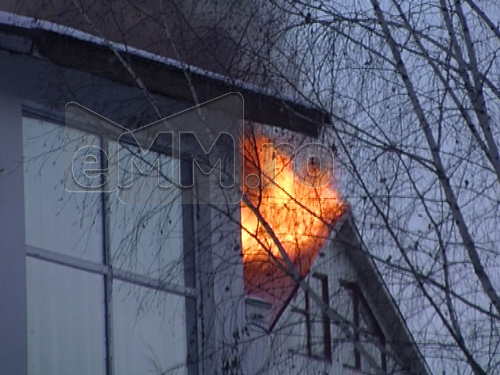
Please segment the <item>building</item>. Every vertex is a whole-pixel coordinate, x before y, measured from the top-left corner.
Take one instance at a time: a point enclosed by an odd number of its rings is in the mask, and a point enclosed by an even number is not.
[[[165,116],[193,107],[193,90],[199,104],[236,90],[245,98],[245,120],[315,138],[321,125],[329,121],[321,111],[270,94],[268,90],[233,80],[221,74],[187,66],[177,60],[130,47],[54,23],[4,12],[0,14],[0,112],[2,135],[0,157],[0,227],[2,247],[0,254],[0,360],[2,374],[254,374],[295,373],[354,374],[372,371],[366,353],[384,373],[427,374],[426,366],[381,278],[364,250],[348,212],[342,216],[303,276],[313,288],[309,293],[295,287],[278,312],[265,299],[245,292],[245,277],[240,242],[239,205],[225,212],[194,204],[172,205],[165,209],[121,204],[106,194],[67,194],[64,190],[65,167],[62,158],[64,131],[64,106],[72,100],[111,120],[133,130],[158,118],[157,108]],[[332,318],[328,306],[351,320],[345,324]],[[99,136],[77,128],[78,136],[100,142]],[[324,301],[323,309],[314,303],[313,290]],[[353,332],[353,341],[346,338],[341,326]],[[173,160],[182,169],[183,161]]]

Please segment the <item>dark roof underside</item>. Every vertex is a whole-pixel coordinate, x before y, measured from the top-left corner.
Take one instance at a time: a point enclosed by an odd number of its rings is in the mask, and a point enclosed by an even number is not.
[[[244,116],[245,120],[276,126],[312,136],[318,137],[320,125],[330,123],[329,117],[323,112],[311,107],[264,93],[252,88],[200,72],[189,70],[192,87],[188,84],[186,77],[186,70],[177,65],[156,61],[137,54],[126,54],[121,54],[150,92],[164,96],[193,103],[193,88],[200,103],[210,100],[231,92],[240,92],[244,99]],[[58,65],[86,72],[132,86],[138,86],[132,76],[120,62],[108,46],[81,39],[49,30],[19,27],[10,25],[0,25],[0,33],[8,34],[30,39],[32,43],[30,51],[36,51],[38,56],[44,57]]]

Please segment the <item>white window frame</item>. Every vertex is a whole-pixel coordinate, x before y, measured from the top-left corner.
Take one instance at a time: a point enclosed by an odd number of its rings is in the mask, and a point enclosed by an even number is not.
[[[103,276],[104,284],[105,318],[106,375],[116,375],[113,362],[113,340],[112,285],[113,280],[124,281],[135,285],[154,289],[158,291],[174,295],[185,297],[186,306],[185,310],[186,320],[186,349],[189,360],[187,361],[188,375],[195,375],[199,374],[197,319],[196,315],[198,295],[196,287],[195,266],[195,251],[193,206],[187,200],[191,198],[186,194],[182,195],[183,202],[182,209],[184,268],[192,271],[184,273],[184,285],[175,284],[135,273],[114,268],[111,263],[111,251],[106,237],[109,232],[106,195],[101,193],[103,236],[103,242],[101,250],[103,254],[103,263],[98,263],[31,246],[25,245],[25,256],[96,274]],[[64,124],[62,117],[30,106],[22,106],[22,114],[18,119],[21,141],[20,153],[22,158],[23,149],[22,142],[22,121],[26,118],[30,118],[48,122],[61,126]],[[21,192],[23,202],[21,210],[18,206],[16,210],[21,212],[23,222],[22,241],[24,245],[24,193],[22,178],[23,168],[19,168],[21,175],[21,187],[16,190]],[[25,260],[23,256],[23,282],[18,284],[26,290],[26,271]],[[26,291],[23,292],[23,303],[26,307]],[[27,373],[27,368],[22,372],[11,372],[14,373]],[[181,178],[188,178],[185,172]],[[189,169],[181,167],[184,172]],[[185,164],[185,160],[181,160],[181,164]],[[28,362],[26,354],[24,362]],[[25,342],[27,337],[25,332],[24,337]],[[16,182],[19,184],[19,176]],[[24,327],[26,333],[26,321]]]

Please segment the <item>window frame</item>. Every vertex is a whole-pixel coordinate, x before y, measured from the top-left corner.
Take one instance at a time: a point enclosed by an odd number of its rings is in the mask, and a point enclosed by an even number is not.
[[[328,362],[332,361],[331,325],[330,319],[327,313],[314,304],[311,300],[310,293],[306,291],[304,294],[304,308],[292,307],[292,312],[302,315],[305,319],[306,347],[306,355],[311,358],[323,360]],[[318,315],[318,310],[322,320],[322,337],[321,339],[322,355],[315,354],[313,347],[312,325],[315,317]],[[329,294],[328,275],[315,272],[309,277],[319,280],[321,284],[321,290],[318,294],[325,304],[329,307]]]
[[[104,338],[106,354],[105,375],[116,375],[113,362],[114,358],[113,350],[114,346],[112,297],[113,279],[154,290],[161,293],[184,297],[186,332],[186,366],[188,375],[196,375],[200,374],[199,365],[199,338],[197,316],[197,308],[199,301],[196,276],[196,261],[195,228],[192,195],[184,190],[181,194],[182,204],[181,212],[182,230],[182,261],[184,269],[184,284],[177,284],[113,267],[111,259],[111,248],[108,240],[110,228],[109,223],[109,212],[108,193],[93,193],[100,195],[100,213],[102,220],[102,245],[99,249],[102,255],[102,259],[99,263],[52,251],[39,248],[25,244],[25,258],[31,258],[95,274],[102,276],[104,299],[104,321],[105,327]],[[59,114],[30,105],[22,105],[21,121],[20,128],[22,129],[24,120],[27,118],[65,127],[64,118]],[[180,160],[181,178],[185,181],[190,179],[188,163],[182,156]],[[96,134],[92,130],[77,128],[91,134]],[[105,144],[104,138],[98,135],[101,145]],[[171,157],[171,150],[167,149],[163,153]],[[24,142],[21,146],[21,154],[24,153]],[[24,136],[21,129],[21,136],[24,141]],[[157,152],[162,152],[156,149],[151,149]],[[24,189],[22,195],[24,200]]]
[[[361,308],[368,314],[369,322],[373,332],[368,332],[365,328],[365,333],[380,341],[380,346],[386,347],[386,338],[375,316],[358,283],[340,280],[340,286],[349,291],[350,297],[350,301],[352,304],[352,322],[354,330],[354,341],[352,351],[354,359],[354,365],[346,364],[343,365],[359,371],[363,371],[363,363],[361,354],[355,345],[356,342],[360,342],[360,332],[364,331],[361,325]],[[385,350],[379,347],[378,349],[380,356],[380,366],[383,371],[387,371],[387,356]]]

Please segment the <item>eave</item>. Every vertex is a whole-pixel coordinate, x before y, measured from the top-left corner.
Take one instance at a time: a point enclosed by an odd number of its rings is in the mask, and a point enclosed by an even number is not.
[[[280,127],[317,138],[321,125],[330,123],[330,118],[326,113],[309,105],[285,98],[245,82],[232,80],[227,77],[184,64],[175,60],[108,41],[83,32],[44,21],[35,20],[31,18],[0,12],[0,48],[48,60],[60,66],[86,72],[110,79],[118,83],[136,87],[138,83],[117,57],[116,52],[128,63],[150,93],[196,104],[193,99],[194,90],[199,104],[231,92],[240,92],[244,99],[244,120]],[[188,85],[187,74],[190,80]]]

